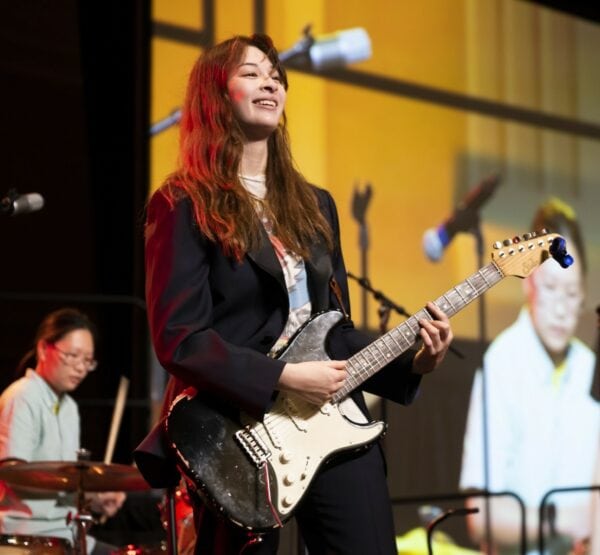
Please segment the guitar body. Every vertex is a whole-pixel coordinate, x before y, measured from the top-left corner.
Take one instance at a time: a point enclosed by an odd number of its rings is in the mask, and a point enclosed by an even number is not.
[[[351,397],[336,404],[327,403],[319,408],[293,395],[279,394],[272,408],[260,422],[228,409],[200,394],[189,394],[185,392],[174,401],[166,421],[167,434],[181,470],[203,498],[234,523],[244,528],[259,531],[277,527],[290,518],[323,463],[335,454],[369,445],[379,437],[386,427],[382,422],[369,423]],[[341,312],[329,311],[315,316],[304,325],[279,357],[288,362],[297,362],[329,359],[325,350],[325,340],[329,332],[342,318]]]
[[[358,386],[408,349],[418,340],[421,319],[434,319],[425,307],[348,359],[346,367],[347,378],[330,402],[318,407],[290,394],[279,394],[272,408],[259,422],[202,394],[185,392],[174,401],[166,421],[166,431],[180,469],[202,497],[235,524],[247,529],[259,531],[277,527],[290,518],[322,465],[335,454],[369,445],[381,435],[386,425],[380,422],[369,423],[349,395]],[[494,243],[493,261],[435,300],[434,304],[449,317],[455,314],[508,275],[525,278],[540,264],[551,256],[565,268],[574,261],[566,251],[564,239],[557,235],[532,233]],[[279,357],[288,362],[327,360],[325,341],[330,331],[344,317],[337,310],[315,315],[302,327]]]

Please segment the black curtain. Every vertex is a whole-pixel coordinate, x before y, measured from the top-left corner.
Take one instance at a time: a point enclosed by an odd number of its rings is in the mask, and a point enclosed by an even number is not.
[[[14,377],[15,364],[29,346],[41,317],[60,306],[75,306],[87,312],[98,325],[101,339],[96,349],[101,367],[87,378],[75,395],[82,413],[82,445],[91,449],[94,460],[103,457],[118,380],[122,373],[131,379],[129,401],[120,434],[114,462],[129,462],[131,449],[146,430],[148,415],[147,339],[143,301],[142,220],[147,188],[148,79],[149,63],[149,3],[141,0],[94,2],[25,0],[21,2],[3,2],[0,11],[0,72],[3,88],[1,104],[2,144],[0,151],[4,180],[0,186],[2,197],[12,187],[20,193],[38,192],[45,198],[45,208],[35,213],[0,218],[0,241],[4,265],[0,274],[0,388],[4,388]]]

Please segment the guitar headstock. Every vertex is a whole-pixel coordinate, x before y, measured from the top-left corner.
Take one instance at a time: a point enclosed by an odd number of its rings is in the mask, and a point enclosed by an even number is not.
[[[491,255],[495,263],[505,275],[511,275],[523,278],[528,276],[541,264],[549,258],[553,258],[565,269],[573,263],[573,257],[566,252],[566,240],[556,233],[548,233],[544,229],[541,233],[532,232],[499,242],[494,243],[494,250]]]

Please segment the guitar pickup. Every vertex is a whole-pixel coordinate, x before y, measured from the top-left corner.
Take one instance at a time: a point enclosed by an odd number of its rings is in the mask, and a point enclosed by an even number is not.
[[[242,448],[250,458],[253,463],[258,467],[260,467],[268,461],[271,456],[271,452],[253,428],[246,426],[246,427],[238,431],[234,434],[236,439]]]

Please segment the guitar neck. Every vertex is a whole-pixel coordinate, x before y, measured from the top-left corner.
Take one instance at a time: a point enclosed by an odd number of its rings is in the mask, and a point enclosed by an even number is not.
[[[401,324],[394,328],[348,359],[347,366],[348,376],[344,385],[333,397],[332,402],[339,402],[355,389],[385,366],[406,351],[416,343],[420,329],[419,320],[425,319],[433,320],[431,315],[424,307]],[[491,262],[434,301],[435,305],[449,317],[453,316],[504,278],[504,274],[495,263]]]

